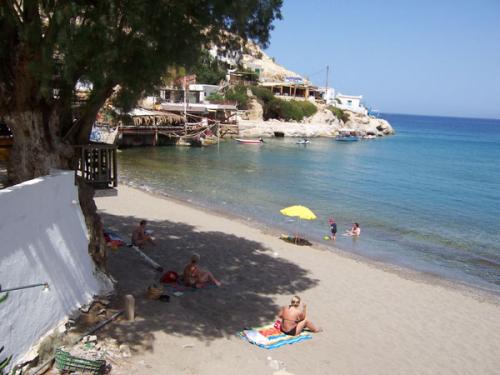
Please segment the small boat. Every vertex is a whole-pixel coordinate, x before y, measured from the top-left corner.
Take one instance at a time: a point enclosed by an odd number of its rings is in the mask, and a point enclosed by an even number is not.
[[[355,129],[341,129],[336,137],[336,141],[349,142],[358,141],[360,137],[358,137]]]
[[[310,143],[310,141],[306,139],[302,139],[304,140],[300,140],[295,143],[298,144],[303,144],[305,145]]]
[[[366,140],[369,139],[374,139],[378,138],[374,135],[366,135],[362,136],[362,139]]]
[[[357,141],[360,139],[356,136],[348,135],[339,135],[335,137],[336,141],[349,142]]]
[[[263,139],[262,138],[256,139],[240,139],[236,138],[235,140],[239,143],[244,144],[259,144],[264,143]]]

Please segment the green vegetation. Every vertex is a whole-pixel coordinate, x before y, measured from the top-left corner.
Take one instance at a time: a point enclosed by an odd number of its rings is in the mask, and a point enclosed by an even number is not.
[[[206,99],[211,103],[223,103],[225,100],[224,96],[218,93],[211,93]]]
[[[208,96],[207,100],[212,103],[224,103],[225,101],[236,102],[236,106],[240,109],[248,109],[249,103],[249,98],[247,94],[247,86],[242,85],[238,85],[230,88],[226,91],[224,95],[217,93],[213,93]]]
[[[248,109],[249,102],[249,98],[247,94],[247,87],[243,85],[239,85],[231,88],[227,90],[225,94],[225,98],[226,100],[236,102],[237,104],[238,109]]]
[[[326,108],[331,111],[336,118],[343,121],[344,123],[348,121],[349,121],[349,114],[345,112],[341,109],[337,107],[331,105]]]
[[[275,98],[274,94],[270,90],[263,87],[257,86],[252,86],[250,87],[252,92],[262,104],[266,104],[270,101]]]
[[[274,97],[274,94],[268,89],[263,87],[251,86],[252,93],[256,96],[263,106],[264,118],[265,120],[273,118],[274,119],[279,119],[299,121],[306,117],[311,116],[317,112],[317,107],[310,102],[306,101],[291,100],[289,101]]]
[[[311,103],[306,101],[290,100],[291,101],[283,100],[278,98],[274,98],[266,105],[264,110],[264,114],[266,118],[271,118],[282,119],[288,121],[301,121],[304,117],[308,117],[316,113],[317,109],[315,105]]]
[[[228,66],[224,63],[213,57],[207,51],[203,51],[203,52],[198,60],[189,70],[190,74],[196,74],[198,84],[199,83],[218,85],[225,77]]]

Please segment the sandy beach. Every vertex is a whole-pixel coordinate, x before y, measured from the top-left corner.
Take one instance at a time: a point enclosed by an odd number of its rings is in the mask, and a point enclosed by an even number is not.
[[[500,302],[498,298],[403,271],[398,271],[341,253],[287,244],[274,235],[249,226],[234,219],[203,211],[176,201],[159,197],[121,185],[117,197],[95,198],[106,228],[128,237],[140,219],[147,219],[156,239],[157,247],[146,247],[145,252],[167,270],[180,271],[193,252],[201,254],[201,264],[213,272],[224,284],[221,288],[208,289],[171,297],[169,304],[144,298],[146,287],[158,278],[158,274],[128,247],[109,252],[108,269],[117,282],[117,302],[123,294],[133,294],[136,299],[136,319],[133,323],[119,322],[107,327],[100,335],[109,335],[130,346],[133,354],[127,361],[127,366],[115,367],[116,374],[440,374],[500,374]],[[236,333],[246,327],[254,327],[273,322],[280,306],[288,304],[293,294],[299,294],[308,306],[309,318],[325,330],[310,340],[272,350],[261,349],[238,338]],[[268,365],[268,357],[283,362],[287,369],[278,372]]]

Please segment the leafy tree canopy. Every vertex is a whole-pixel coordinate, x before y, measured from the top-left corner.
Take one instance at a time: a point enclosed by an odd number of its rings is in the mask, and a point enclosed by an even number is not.
[[[241,47],[241,41],[251,39],[265,46],[268,41],[273,20],[281,17],[280,10],[283,0],[186,0],[180,1],[162,0],[151,2],[140,0],[75,1],[51,0],[12,0],[0,2],[0,117],[22,111],[39,109],[48,112],[57,106],[64,121],[60,121],[63,134],[72,126],[68,99],[78,81],[88,81],[94,85],[86,107],[82,110],[78,126],[84,139],[89,131],[89,123],[98,109],[109,96],[116,85],[120,85],[123,98],[136,98],[145,90],[158,83],[162,74],[168,66],[186,66],[194,63],[200,58],[201,50],[217,44],[220,51],[230,51]]]

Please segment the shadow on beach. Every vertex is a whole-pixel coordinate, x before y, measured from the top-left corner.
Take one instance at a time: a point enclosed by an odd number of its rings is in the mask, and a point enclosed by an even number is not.
[[[319,281],[309,277],[307,271],[285,259],[273,257],[273,252],[260,243],[221,232],[198,232],[195,227],[181,223],[148,220],[148,229],[153,231],[157,247],[149,246],[143,250],[166,270],[173,270],[181,274],[193,251],[201,255],[201,267],[208,269],[223,283],[222,287],[185,292],[181,297],[171,296],[170,303],[146,299],[146,286],[158,281],[161,275],[144,262],[136,252],[127,247],[108,251],[108,270],[116,281],[116,307],[120,307],[124,294],[133,294],[136,300],[136,321],[132,323],[118,323],[107,326],[105,332],[120,342],[127,343],[134,351],[152,350],[154,341],[153,332],[164,332],[171,335],[197,338],[209,344],[214,339],[233,336],[243,328],[259,326],[274,321],[279,307],[274,301],[274,295],[294,295],[315,286]],[[135,217],[117,216],[101,213],[105,228],[120,234],[125,240],[139,222]]]

